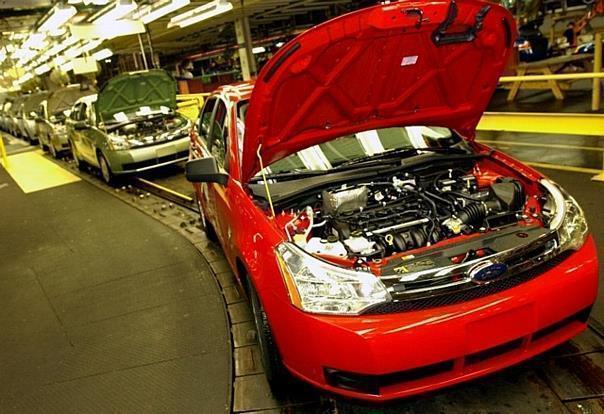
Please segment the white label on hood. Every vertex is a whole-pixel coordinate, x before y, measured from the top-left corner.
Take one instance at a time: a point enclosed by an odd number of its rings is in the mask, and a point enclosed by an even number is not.
[[[115,120],[119,122],[126,122],[128,121],[128,117],[124,112],[120,112],[113,115]]]
[[[405,56],[402,61],[401,66],[407,66],[414,65],[416,64],[418,60],[418,56],[416,55],[412,56]]]

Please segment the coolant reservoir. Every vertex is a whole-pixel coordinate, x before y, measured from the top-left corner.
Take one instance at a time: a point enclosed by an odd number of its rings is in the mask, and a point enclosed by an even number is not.
[[[309,253],[313,254],[332,255],[330,256],[347,257],[347,251],[343,243],[337,240],[322,239],[317,237],[312,237],[305,246],[305,250]]]

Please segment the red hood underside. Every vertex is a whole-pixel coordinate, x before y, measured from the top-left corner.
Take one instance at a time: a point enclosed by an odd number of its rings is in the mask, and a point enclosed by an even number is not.
[[[473,140],[476,126],[492,95],[512,48],[516,31],[512,16],[503,8],[494,4],[476,0],[464,0],[457,3],[450,1],[428,1],[400,2],[372,7],[334,19],[302,34],[280,50],[262,70],[255,85],[247,115],[242,165],[243,181],[247,181],[261,169],[257,156],[258,148],[265,166],[300,150],[344,135],[371,129],[395,126],[424,125],[448,127]]]

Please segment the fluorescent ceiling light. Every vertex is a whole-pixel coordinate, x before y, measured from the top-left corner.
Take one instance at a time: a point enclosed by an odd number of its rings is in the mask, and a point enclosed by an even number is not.
[[[113,53],[110,49],[106,48],[92,54],[92,57],[98,61],[109,58],[110,57],[114,54]]]
[[[46,32],[55,31],[63,26],[77,13],[77,9],[73,6],[69,5],[57,5],[52,9],[52,13],[44,22],[38,29],[41,32]]]
[[[171,19],[168,25],[168,28],[178,26],[183,28],[188,26],[233,10],[233,5],[227,0],[214,0],[202,6],[176,16]]]
[[[67,72],[73,69],[73,61],[68,61],[68,62],[62,65],[60,65],[60,69],[66,72]]]
[[[81,46],[76,46],[66,51],[64,54],[67,58],[75,58],[99,46],[102,42],[102,40],[93,40]]]
[[[169,0],[157,2],[152,5],[146,6],[140,10],[136,17],[141,20],[144,24],[148,24],[162,17],[190,4],[190,0]]]
[[[34,71],[37,75],[41,75],[51,70],[50,66],[48,64],[44,64],[34,69]]]
[[[32,79],[33,79],[34,75],[29,72],[24,75],[17,81],[21,84],[22,84]]]
[[[27,39],[22,45],[21,47],[27,49],[41,49],[45,47],[46,45],[46,34],[44,33],[31,33]]]
[[[55,44],[48,52],[49,55],[52,56],[56,55],[71,46],[75,44],[78,40],[78,38],[74,36],[70,36],[64,40],[60,43]]]
[[[281,41],[277,43],[274,45],[278,48],[280,48],[285,45],[285,42]]]
[[[70,25],[71,33],[77,38],[85,40],[98,39],[110,39],[121,36],[144,33],[145,31],[145,27],[141,20],[136,20],[124,19],[122,20],[114,21],[109,24],[99,24],[95,22],[94,24],[86,24]]]
[[[252,49],[252,53],[255,54],[259,54],[264,53],[266,52],[266,48],[261,46],[259,47],[255,47]]]
[[[115,0],[114,4],[110,6],[108,11],[96,18],[94,21],[97,24],[111,24],[116,21],[126,16],[135,10],[137,6],[135,2],[131,0]]]

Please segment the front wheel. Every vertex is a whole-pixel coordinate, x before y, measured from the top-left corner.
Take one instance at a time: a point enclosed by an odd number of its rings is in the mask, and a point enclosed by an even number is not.
[[[201,228],[204,232],[206,236],[209,240],[213,242],[217,242],[218,238],[215,230],[212,224],[208,222],[206,217],[201,203],[197,197],[197,202],[200,215]]]
[[[57,159],[59,158],[58,155],[59,155],[51,140],[49,140],[48,148],[50,153],[53,158]]]
[[[77,150],[74,144],[70,141],[69,140],[69,145],[72,155],[75,164],[78,169],[78,170],[83,171],[85,170],[85,165],[84,161],[80,158]]]
[[[116,179],[112,171],[108,162],[105,157],[102,153],[99,153],[98,158],[102,177],[105,182],[109,185],[114,185],[116,181]]]
[[[274,340],[267,316],[251,281],[248,276],[247,281],[249,298],[254,319],[262,361],[267,379],[270,387],[274,395],[278,398],[282,397],[287,388],[290,378],[282,362],[278,349]]]

